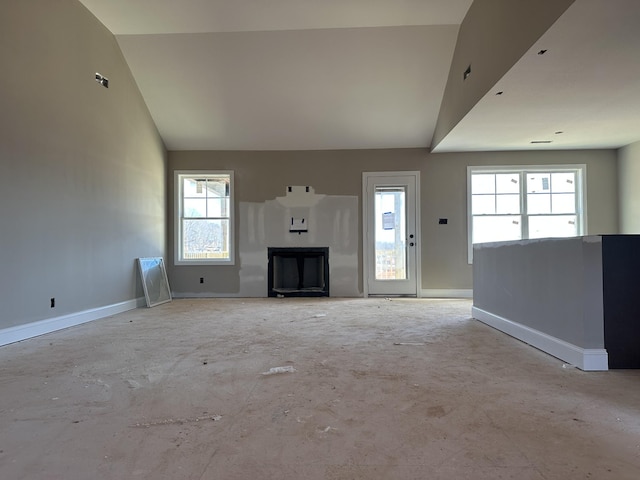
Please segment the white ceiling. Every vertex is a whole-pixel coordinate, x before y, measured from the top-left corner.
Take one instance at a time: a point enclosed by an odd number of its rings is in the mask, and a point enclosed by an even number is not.
[[[438,152],[453,151],[600,148],[617,148],[640,140],[640,0],[577,0],[493,88],[488,92],[434,150]],[[543,49],[548,51],[542,55],[537,54]],[[552,142],[531,144],[532,141]]]
[[[178,0],[79,0],[115,35],[263,31],[422,25],[459,25],[473,0]]]
[[[291,150],[326,149],[429,147],[434,131],[459,27],[473,0],[163,0],[80,0],[116,37],[168,150]],[[540,148],[615,148],[640,139],[640,2],[636,0],[577,0],[562,17],[437,147],[437,151],[494,150]],[[551,144],[530,144],[532,140],[554,140]],[[541,47],[549,50],[543,57],[536,54]],[[110,82],[115,88],[117,80],[110,76]]]

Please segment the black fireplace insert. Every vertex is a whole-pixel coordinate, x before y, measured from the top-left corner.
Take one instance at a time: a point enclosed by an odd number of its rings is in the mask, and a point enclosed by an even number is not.
[[[301,297],[312,297],[329,296],[329,247],[268,247],[268,297],[284,296]]]

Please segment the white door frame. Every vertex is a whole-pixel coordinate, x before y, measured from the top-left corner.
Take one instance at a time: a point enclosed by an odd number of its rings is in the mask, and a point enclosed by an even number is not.
[[[367,190],[368,179],[374,177],[413,176],[415,181],[415,252],[416,297],[421,297],[422,290],[421,271],[422,264],[421,259],[421,228],[420,171],[391,171],[389,172],[363,172],[362,177],[362,270],[363,292],[365,298],[369,296],[368,277],[370,266],[368,262],[369,254],[369,246],[367,240],[369,232],[369,218]]]

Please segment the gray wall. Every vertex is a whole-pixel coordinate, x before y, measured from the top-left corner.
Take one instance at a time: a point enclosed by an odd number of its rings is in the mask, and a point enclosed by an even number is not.
[[[319,195],[358,198],[357,219],[357,258],[356,279],[358,294],[362,293],[361,208],[362,172],[416,170],[421,172],[422,270],[422,289],[473,289],[471,266],[467,263],[466,170],[468,165],[587,164],[588,233],[617,233],[617,195],[616,152],[612,150],[518,152],[495,152],[430,154],[424,149],[392,150],[250,152],[192,151],[169,152],[169,172],[168,179],[169,197],[173,197],[173,171],[195,169],[227,169],[236,171],[236,212],[241,212],[242,203],[265,204],[284,195],[286,185],[311,185]],[[168,208],[170,237],[169,274],[172,290],[178,293],[204,295],[225,294],[238,295],[241,291],[243,245],[238,244],[248,233],[242,230],[243,218],[236,222],[236,244],[240,248],[237,264],[233,266],[173,266],[173,204]],[[438,219],[443,217],[449,220],[448,225],[438,225]],[[202,275],[210,279],[204,284],[197,283]]]
[[[515,322],[582,348],[591,349],[604,349],[603,285],[602,262],[602,237],[593,236],[561,239],[549,239],[481,244],[474,247],[474,307]]]
[[[76,0],[3,0],[0,4],[0,66],[0,88],[2,103],[0,110],[0,217],[2,221],[0,240],[0,329],[119,303],[141,296],[134,260],[138,256],[165,255],[166,152],[113,35]],[[111,80],[107,90],[93,80],[97,71]],[[50,297],[56,297],[56,308],[50,308]]]
[[[635,233],[640,233],[640,189],[638,185],[638,180],[640,180],[640,142],[637,142],[618,150],[618,185],[619,217],[620,233],[630,234]]]
[[[575,0],[474,0],[461,25],[432,144],[434,148],[470,110],[548,29]],[[472,70],[471,75],[467,80],[463,80],[463,73],[470,64]]]

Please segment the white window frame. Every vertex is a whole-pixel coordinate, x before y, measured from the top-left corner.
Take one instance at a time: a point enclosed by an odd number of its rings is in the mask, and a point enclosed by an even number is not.
[[[551,165],[535,165],[485,166],[467,166],[467,218],[468,250],[468,263],[473,264],[473,225],[471,180],[473,174],[495,174],[504,173],[519,174],[523,181],[527,173],[536,172],[543,173],[576,172],[576,198],[577,236],[587,235],[587,213],[586,164],[567,164],[559,165],[553,164]],[[520,192],[521,214],[524,219],[530,217],[526,212],[526,182],[520,181]],[[523,231],[523,240],[528,238],[527,221],[523,221],[521,227]]]
[[[235,265],[235,241],[234,178],[234,172],[229,170],[180,170],[174,172],[174,265]],[[182,253],[182,234],[183,202],[182,179],[187,178],[205,178],[222,175],[229,175],[229,258],[195,259],[184,259]]]

